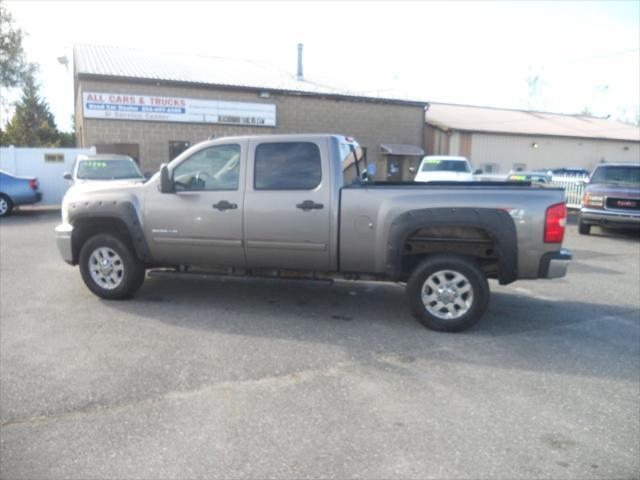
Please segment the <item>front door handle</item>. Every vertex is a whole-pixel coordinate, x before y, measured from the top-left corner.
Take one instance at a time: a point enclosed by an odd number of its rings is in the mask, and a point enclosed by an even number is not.
[[[237,209],[237,204],[228,202],[229,201],[223,200],[215,204],[213,204],[213,208],[217,209],[220,211],[222,211],[230,209]]]
[[[314,201],[310,200],[306,200],[301,203],[296,205],[296,208],[300,209],[304,211],[308,211],[316,209],[323,209],[324,205],[320,203],[315,203]]]

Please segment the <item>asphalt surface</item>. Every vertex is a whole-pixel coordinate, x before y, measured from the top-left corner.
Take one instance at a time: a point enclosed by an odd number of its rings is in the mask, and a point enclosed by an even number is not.
[[[519,282],[505,288],[492,283],[492,301],[486,317],[472,330],[459,334],[435,333],[424,328],[409,315],[401,287],[390,284],[340,282],[334,284],[256,279],[194,279],[148,278],[135,300],[111,303],[94,297],[83,285],[78,270],[61,262],[52,235],[59,213],[28,210],[0,222],[0,477],[5,478],[349,478],[639,478],[640,468],[640,237],[595,231],[590,237],[579,236],[573,224],[564,243],[576,254],[568,277],[559,280]]]

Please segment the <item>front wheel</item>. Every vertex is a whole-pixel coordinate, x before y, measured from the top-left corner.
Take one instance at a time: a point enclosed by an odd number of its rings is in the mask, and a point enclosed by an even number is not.
[[[80,251],[79,264],[82,277],[85,284],[93,293],[102,298],[109,299],[125,299],[134,294],[142,285],[145,275],[145,264],[137,258],[133,249],[125,239],[107,234],[99,234],[87,240]]]
[[[487,279],[476,261],[472,258],[453,254],[440,254],[430,256],[417,266],[407,282],[406,291],[409,305],[413,313],[420,322],[427,327],[434,330],[448,332],[456,332],[464,330],[472,326],[482,317],[488,306],[490,292]]]
[[[591,225],[589,225],[585,223],[581,220],[579,220],[578,227],[579,233],[582,235],[589,235],[590,233]]]

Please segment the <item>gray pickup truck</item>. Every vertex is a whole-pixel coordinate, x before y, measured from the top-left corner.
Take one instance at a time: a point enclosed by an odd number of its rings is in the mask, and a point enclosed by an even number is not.
[[[554,278],[564,276],[572,254],[561,247],[565,230],[566,208],[562,189],[535,188],[524,182],[433,182],[429,184],[373,181],[374,165],[368,165],[362,148],[351,137],[311,134],[221,138],[197,144],[166,165],[145,184],[112,186],[104,185],[67,194],[62,203],[62,224],[56,228],[57,244],[65,262],[80,266],[81,277],[92,292],[105,299],[121,299],[131,296],[143,283],[147,269],[223,268],[230,272],[251,274],[268,271],[286,274],[305,272],[315,275],[405,283],[408,303],[415,316],[427,327],[441,331],[460,331],[472,325],[484,314],[489,302],[488,278],[494,278],[504,285],[519,279]]]

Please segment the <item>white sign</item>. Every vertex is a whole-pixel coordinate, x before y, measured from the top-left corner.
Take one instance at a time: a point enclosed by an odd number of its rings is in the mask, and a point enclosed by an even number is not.
[[[210,100],[190,98],[106,93],[83,92],[83,109],[85,118],[113,119],[172,122],[226,124],[254,126],[276,126],[276,106],[272,104]]]

